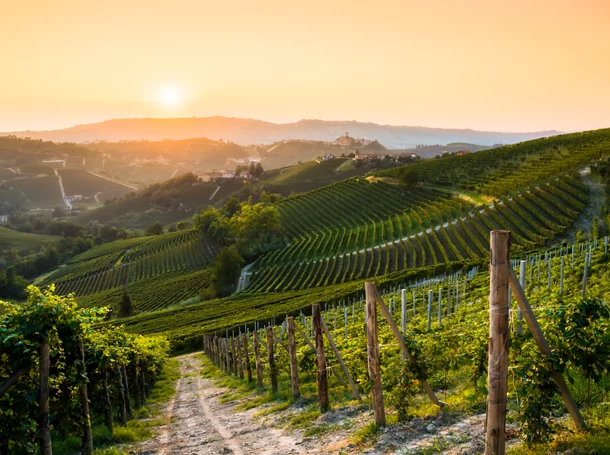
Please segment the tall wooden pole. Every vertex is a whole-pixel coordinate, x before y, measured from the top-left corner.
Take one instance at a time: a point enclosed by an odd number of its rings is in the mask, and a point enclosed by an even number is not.
[[[93,445],[88,398],[87,385],[87,377],[83,342],[79,341],[79,346],[81,362],[80,368],[81,383],[79,387],[79,392],[81,404],[82,418],[82,426],[83,436],[82,446],[84,455],[91,455],[93,452]]]
[[[377,294],[376,285],[372,282],[365,282],[367,317],[366,322],[367,336],[368,371],[371,382],[371,389],[372,401],[376,424],[380,426],[385,426],[386,422],[383,397],[378,346],[378,338],[377,315],[376,306]]]
[[[253,331],[253,345],[255,356],[255,360],[257,379],[257,386],[262,389],[263,385],[263,380],[261,360],[259,340],[258,331]]]
[[[274,337],[273,328],[269,325],[266,330],[267,339],[268,359],[271,380],[272,392],[275,393],[278,391],[277,370],[275,362],[274,351]]]
[[[320,308],[319,304],[314,304],[312,307],[312,318],[314,333],[317,362],[317,368],[318,372],[317,377],[319,401],[321,412],[325,412],[329,410],[328,383],[325,356],[323,336]]]
[[[300,396],[298,373],[296,350],[295,323],[293,317],[288,317],[286,321],[288,336],[288,346],[290,362],[290,372],[291,380],[292,396],[293,400],[298,400]]]
[[[486,425],[485,455],[505,455],[505,432],[508,359],[509,315],[508,307],[509,277],[509,269],[510,231],[496,230],[490,232],[490,294],[489,298],[490,308],[490,331],[488,361],[488,391]]]
[[[245,332],[242,335],[242,343],[244,347],[245,366],[246,366],[247,379],[249,383],[253,382],[253,379],[250,359],[248,343],[248,336]]]
[[[49,414],[49,383],[50,361],[50,353],[48,339],[48,332],[45,332],[42,337],[40,348],[40,372],[39,395],[39,421],[40,451],[41,455],[52,455],[52,447],[50,431]]]
[[[239,375],[240,379],[244,379],[243,362],[242,352],[241,341],[242,338],[240,333],[237,338],[237,351],[238,359],[237,359]]]
[[[362,402],[362,400],[355,384],[342,358],[326,325],[322,319],[322,327],[331,348],[333,352],[347,379],[353,394],[358,401]]]

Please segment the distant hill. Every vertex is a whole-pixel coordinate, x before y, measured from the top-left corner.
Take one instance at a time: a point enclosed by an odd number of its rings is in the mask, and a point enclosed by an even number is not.
[[[158,220],[163,224],[168,224],[191,218],[195,213],[208,205],[214,204],[232,192],[241,188],[243,184],[239,179],[228,179],[221,184],[200,182],[195,174],[187,173],[163,182],[153,184],[140,191],[130,192],[119,198],[107,201],[103,207],[87,211],[77,216],[74,221],[84,224],[95,221],[105,224],[132,229],[143,229]]]
[[[453,142],[463,142],[487,145],[512,143],[559,134],[557,131],[548,131],[524,133],[507,133],[458,129],[431,128],[418,126],[398,126],[352,121],[301,120],[297,122],[280,124],[252,119],[216,117],[115,119],[97,123],[81,125],[59,130],[43,131],[25,131],[10,133],[22,137],[29,137],[56,141],[87,142],[99,140],[108,141],[182,139],[197,137],[205,137],[216,140],[232,141],[241,144],[253,144],[270,143],[287,139],[304,139],[320,141],[331,141],[348,132],[351,136],[377,140],[387,148],[396,149],[410,148],[419,145],[447,144]]]

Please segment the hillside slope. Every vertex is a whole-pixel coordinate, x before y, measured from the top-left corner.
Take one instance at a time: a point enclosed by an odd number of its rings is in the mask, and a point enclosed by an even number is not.
[[[76,217],[76,221],[84,224],[94,221],[115,226],[121,226],[133,229],[142,229],[157,221],[167,224],[190,218],[196,213],[208,205],[214,204],[232,192],[242,187],[243,183],[239,180],[231,179],[225,181],[220,184],[200,182],[194,174],[190,173],[175,177],[162,183],[155,183],[142,190],[129,192],[119,199],[109,200],[103,207],[83,213]]]
[[[512,143],[557,134],[557,131],[550,131],[526,133],[506,133],[479,131],[464,129],[449,129],[412,126],[398,126],[352,121],[303,120],[293,123],[278,124],[259,120],[216,116],[199,118],[133,119],[115,119],[93,124],[79,125],[61,130],[11,133],[21,137],[43,138],[49,140],[79,142],[102,140],[108,141],[182,139],[197,137],[205,137],[217,140],[222,139],[244,144],[272,143],[277,141],[289,139],[305,139],[319,141],[331,141],[348,131],[352,136],[376,139],[387,148],[401,148],[414,147],[419,144],[429,145],[456,142],[466,142],[484,145],[491,145],[499,143]]]

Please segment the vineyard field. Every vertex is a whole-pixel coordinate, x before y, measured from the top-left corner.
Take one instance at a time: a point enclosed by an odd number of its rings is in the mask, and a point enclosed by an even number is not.
[[[107,295],[112,295],[113,289],[120,295],[126,289],[129,293],[136,284],[163,281],[164,285],[171,284],[169,292],[147,293],[148,297],[155,297],[153,301],[142,302],[141,309],[151,310],[174,304],[188,297],[192,297],[209,284],[209,277],[202,275],[199,283],[188,277],[189,273],[207,268],[213,260],[219,247],[213,242],[200,236],[196,231],[188,230],[159,236],[122,240],[104,245],[75,257],[67,264],[45,278],[40,284],[44,286],[54,284],[59,294],[73,293],[79,300],[85,296],[93,296],[88,301],[101,303]],[[183,282],[189,284],[182,287],[174,287],[174,283]],[[110,290],[110,294],[99,295]],[[136,286],[137,293],[141,287]],[[148,288],[153,289],[156,285]]]
[[[393,195],[399,193],[392,185],[353,180],[329,187],[328,194],[322,190],[315,192],[308,199],[288,198],[293,207],[279,206],[289,232],[300,238],[287,247],[262,257],[254,265],[254,275],[249,284],[250,291],[267,292],[321,286],[388,274],[409,268],[415,268],[488,256],[487,239],[491,230],[501,228],[514,231],[513,249],[527,251],[544,246],[567,230],[577,218],[587,201],[588,189],[577,177],[563,177],[506,200],[481,207],[469,206],[463,199],[442,197],[438,194],[421,190],[410,192],[407,198]],[[387,216],[386,221],[363,224],[375,216]],[[369,212],[364,202],[368,196],[371,200]],[[312,212],[321,214],[315,217],[301,216]],[[375,200],[373,189],[379,192]],[[327,224],[317,224],[323,219]]]
[[[80,169],[58,169],[57,172],[61,177],[63,182],[64,190],[67,196],[74,195],[81,195],[86,197],[90,197],[94,196],[98,193],[102,193],[105,198],[119,197],[128,192],[133,191],[130,187],[99,177],[87,171]]]

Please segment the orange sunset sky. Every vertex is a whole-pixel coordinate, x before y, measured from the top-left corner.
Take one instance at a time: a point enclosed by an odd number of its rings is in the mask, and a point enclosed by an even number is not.
[[[0,0],[0,131],[56,128],[120,117],[166,117],[223,115],[283,122],[304,118],[349,119],[395,124],[469,128],[500,131],[579,130],[610,126],[610,0],[540,1],[536,0],[386,1],[196,0],[148,1],[132,0]]]

